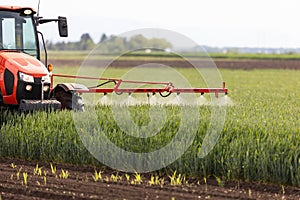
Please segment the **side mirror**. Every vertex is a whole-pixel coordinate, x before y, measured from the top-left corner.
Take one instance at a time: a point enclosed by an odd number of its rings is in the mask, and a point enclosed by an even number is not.
[[[67,19],[68,18],[59,16],[58,19],[58,23],[59,33],[60,37],[68,37],[68,30]]]

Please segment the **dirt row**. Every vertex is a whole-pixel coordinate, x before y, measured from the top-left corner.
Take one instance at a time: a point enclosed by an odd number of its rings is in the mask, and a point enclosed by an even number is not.
[[[187,184],[175,186],[170,185],[169,176],[161,177],[165,179],[164,184],[159,184],[149,185],[150,175],[146,174],[142,174],[142,183],[135,182],[134,174],[127,174],[107,169],[103,169],[102,178],[95,182],[93,177],[95,170],[99,172],[100,170],[93,167],[80,166],[63,164],[53,164],[57,171],[53,174],[49,163],[47,163],[0,158],[0,199],[57,199],[134,199],[227,199],[300,199],[300,189],[292,187],[283,187],[279,185],[273,185],[243,182],[218,183],[213,179],[209,179],[206,184],[203,178],[198,180],[194,179],[189,180]],[[112,178],[113,176],[122,177],[122,180],[118,179],[117,181]],[[130,180],[125,179],[126,175],[130,175]],[[36,170],[37,163],[40,170]],[[68,177],[62,177],[67,173]],[[23,177],[27,174],[27,178]]]
[[[119,67],[129,67],[138,66],[151,63],[157,63],[168,66],[177,67],[184,67],[182,68],[192,67],[192,65],[199,67],[205,67],[213,65],[211,61],[203,60],[192,60],[190,63],[185,60],[154,60],[118,60],[111,62],[111,60],[88,60],[83,62],[82,60],[68,60],[52,59],[48,60],[55,66],[91,66],[104,67],[108,66]],[[273,60],[269,59],[263,60],[245,60],[241,59],[237,60],[223,59],[221,60],[217,58],[214,62],[218,68],[237,69],[243,69],[247,70],[254,69],[300,69],[300,60]]]

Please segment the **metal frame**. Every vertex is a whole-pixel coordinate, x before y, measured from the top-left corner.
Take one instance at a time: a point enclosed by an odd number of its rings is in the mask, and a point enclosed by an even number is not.
[[[87,88],[89,89],[81,89],[75,90],[75,92],[82,93],[103,93],[104,95],[115,92],[117,94],[121,94],[126,93],[130,94],[135,93],[160,93],[161,97],[166,97],[173,93],[178,93],[176,94],[185,93],[199,93],[202,95],[206,93],[214,93],[217,98],[220,93],[228,94],[228,90],[226,87],[224,81],[221,88],[175,88],[172,82],[159,82],[139,81],[125,80],[113,78],[99,78],[84,76],[65,75],[61,74],[52,74],[51,79],[51,90],[53,86],[54,77],[60,77],[76,79],[84,79],[97,80],[106,81],[106,83],[112,82],[115,83],[115,86],[110,88],[98,88],[98,86],[92,87]],[[163,87],[157,88],[120,88],[122,83],[142,84],[157,85],[163,85]],[[165,95],[161,93],[168,93]],[[105,84],[99,84],[102,85],[101,86]]]

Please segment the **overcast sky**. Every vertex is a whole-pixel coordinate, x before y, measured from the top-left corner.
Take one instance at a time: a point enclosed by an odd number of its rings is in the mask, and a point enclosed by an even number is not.
[[[102,33],[118,35],[128,31],[143,28],[159,28],[166,29],[177,32],[186,36],[201,45],[206,45],[222,47],[226,46],[251,47],[285,47],[300,48],[300,1],[296,0],[205,0],[187,0],[183,1],[167,0],[153,0],[149,1],[141,0],[86,0],[82,1],[52,0],[41,0],[40,9],[40,16],[47,18],[51,18],[59,16],[65,16],[68,18],[69,30],[69,37],[65,40],[70,41],[77,41],[83,33],[90,33],[96,43],[99,41]],[[47,39],[57,41],[58,37],[57,24],[53,23],[39,26]],[[1,0],[1,4],[6,5],[16,5],[29,6],[37,9],[38,0]]]

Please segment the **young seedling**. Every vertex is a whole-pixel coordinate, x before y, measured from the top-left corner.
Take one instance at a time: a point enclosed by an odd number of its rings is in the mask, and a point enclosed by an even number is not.
[[[63,179],[67,179],[69,175],[69,172],[67,171],[65,171],[62,169],[60,174],[59,175],[60,178]]]
[[[135,178],[134,181],[135,184],[141,184],[142,182],[142,178],[141,174],[140,174],[136,172],[134,175]]]
[[[150,186],[154,185],[155,183],[155,177],[152,175],[151,174],[150,180],[148,182]]]
[[[45,170],[43,172],[43,179],[45,186],[47,182],[47,176],[48,172],[49,171]]]
[[[125,177],[127,181],[130,181],[130,175],[126,174],[125,173]]]
[[[161,186],[161,188],[164,184],[164,178],[159,178],[159,176],[156,176],[156,181],[155,179],[156,184]]]
[[[112,182],[117,182],[118,180],[118,176],[113,174],[111,174],[110,180],[114,181]]]
[[[34,175],[42,176],[42,167],[39,167],[38,164],[37,164],[34,170],[34,174],[33,172]]]
[[[53,175],[56,175],[56,167],[53,166],[51,162],[50,165],[51,171]]]
[[[99,171],[98,173],[95,169],[94,175],[92,176],[94,181],[97,182],[98,180],[102,180],[102,175],[103,171]]]
[[[38,164],[36,164],[36,167],[34,169],[33,175],[36,175],[38,171],[38,167],[39,169]]]
[[[47,177],[45,176],[43,177],[44,185],[48,184],[47,183]]]
[[[172,176],[169,176],[171,184],[170,182],[170,184],[174,186],[177,185],[182,185],[183,180],[185,180],[185,177],[182,177],[182,176],[180,173],[177,177],[176,172],[175,170]]]
[[[17,168],[15,167],[17,166],[13,163],[11,163],[12,170],[13,169]]]
[[[160,180],[159,176],[155,176],[155,177],[152,175],[151,174],[150,180],[148,182],[150,186],[153,185],[163,185],[164,183],[164,179],[163,178],[161,179]]]
[[[23,172],[23,184],[26,185],[27,185],[28,175],[26,172]]]
[[[115,177],[114,177],[116,181],[122,181],[122,179],[123,177],[119,175],[118,176],[118,172],[115,176],[114,174]]]
[[[220,187],[223,187],[224,186],[224,182],[222,181],[220,177],[215,176],[217,182]]]
[[[251,199],[252,195],[252,192],[250,188],[248,190],[248,195]]]
[[[284,197],[285,194],[285,190],[284,185],[280,186],[282,187],[282,193]]]
[[[208,191],[207,180],[207,178],[205,176],[203,179],[205,184],[205,188],[206,192]]]
[[[17,180],[20,180],[20,172],[21,174],[22,167],[20,167],[16,175],[17,176]]]

